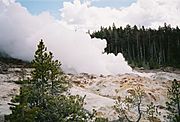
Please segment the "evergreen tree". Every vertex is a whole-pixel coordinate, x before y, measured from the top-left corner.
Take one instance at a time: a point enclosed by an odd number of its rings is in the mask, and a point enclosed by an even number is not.
[[[176,80],[172,81],[171,87],[168,89],[168,95],[169,101],[167,102],[166,103],[167,108],[168,112],[168,119],[173,122],[180,122],[180,82],[179,82]]]
[[[12,101],[14,104],[13,103],[11,108],[12,112],[13,113],[5,117],[6,121],[15,122],[70,122],[75,121],[82,122],[86,122],[91,119],[91,115],[83,108],[84,98],[83,98],[79,96],[74,96],[67,94],[63,93],[67,90],[68,86],[68,83],[64,80],[62,70],[61,72],[60,65],[61,65],[59,61],[55,61],[53,60],[53,56],[51,52],[47,52],[47,49],[44,44],[42,40],[41,40],[35,53],[35,58],[32,62],[32,65],[34,69],[32,72],[32,78],[33,79],[28,82],[23,84],[20,89],[20,95],[17,95]]]
[[[116,105],[114,106],[116,111],[119,115],[119,121],[124,122],[124,121],[133,122],[140,122],[140,121],[142,117],[143,112],[141,106],[142,108],[142,100],[144,96],[145,93],[144,90],[143,90],[139,87],[138,87],[133,90],[132,91],[129,96],[126,96],[124,100],[120,100],[122,99],[119,97],[116,102]],[[133,118],[129,117],[128,113],[132,110],[135,110],[133,109],[137,109],[137,111],[136,118]]]
[[[68,83],[64,80],[63,76],[63,73],[60,67],[61,65],[61,63],[57,60],[53,60],[53,56],[51,52],[47,52],[47,49],[44,44],[42,40],[41,40],[38,46],[38,48],[36,52],[35,53],[35,58],[32,62],[32,64],[35,70],[32,71],[32,77],[34,82],[33,83],[35,87],[35,89],[44,91],[41,93],[45,93],[47,91],[51,93],[52,95],[64,92],[66,89],[67,91]],[[51,89],[48,89],[49,88]]]

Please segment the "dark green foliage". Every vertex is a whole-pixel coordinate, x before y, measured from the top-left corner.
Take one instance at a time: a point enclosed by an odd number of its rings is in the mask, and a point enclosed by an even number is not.
[[[6,121],[15,122],[31,122],[35,121],[35,119],[37,115],[40,111],[40,108],[35,106],[30,106],[28,105],[31,97],[30,98],[31,94],[31,90],[32,91],[31,87],[27,85],[23,85],[20,89],[20,95],[16,96],[12,101],[14,104],[15,105],[10,108],[12,110],[12,114],[8,116],[4,117],[6,118]]]
[[[169,100],[166,104],[168,112],[169,110],[168,115],[168,119],[173,122],[180,122],[180,82],[176,80],[175,80],[171,82],[173,83],[172,84],[171,86],[168,90],[168,96]]]
[[[158,112],[158,110],[157,105],[156,107],[152,101],[149,105],[147,105],[146,111],[148,118],[149,121],[152,122],[156,122],[157,116],[161,114],[162,113]]]
[[[108,119],[106,118],[99,117],[95,119],[95,122],[108,122]]]
[[[18,95],[13,99],[12,100],[13,103],[11,108],[12,112],[12,114],[5,117],[6,121],[15,122],[71,122],[75,121],[80,122],[86,122],[91,119],[91,115],[86,111],[83,108],[84,98],[83,98],[79,96],[74,96],[67,94],[65,94],[65,92],[68,88],[69,84],[64,80],[63,73],[60,68],[60,62],[56,60],[54,62],[53,57],[51,52],[47,52],[47,49],[44,44],[42,40],[41,40],[35,53],[35,58],[32,62],[32,65],[34,69],[32,72],[32,80],[23,83],[20,89],[20,95]]]
[[[169,25],[167,26],[165,22],[164,27],[160,27],[156,30],[157,29],[150,29],[152,28],[145,29],[143,25],[140,29],[136,25],[132,28],[129,24],[124,28],[121,27],[117,28],[113,23],[113,27],[105,28],[101,27],[100,31],[95,32],[91,34],[92,39],[94,37],[102,39],[106,39],[107,43],[107,47],[105,48],[105,52],[110,53],[114,53],[116,56],[118,53],[122,53],[129,64],[133,66],[144,67],[151,69],[156,68],[170,66],[178,68],[180,68],[180,31],[179,27],[173,28]]]
[[[61,69],[60,70],[61,63],[57,60],[52,60],[53,58],[53,56],[51,52],[47,52],[47,49],[43,43],[42,39],[40,43],[39,43],[37,51],[35,53],[35,58],[32,62],[32,66],[36,69],[33,71],[32,72],[32,79],[33,77],[32,83],[34,84],[35,90],[40,90],[44,91],[43,93],[47,91],[48,92],[53,95],[56,94],[64,92],[66,89],[67,91],[68,83],[64,80],[63,76],[63,73]]]
[[[91,118],[90,117],[87,112],[84,111],[83,107],[84,99],[78,96],[66,96],[62,95],[58,97],[50,97],[47,102],[47,109],[42,113],[44,120],[45,121],[52,122],[56,121],[61,122],[73,122],[71,121],[84,122]]]

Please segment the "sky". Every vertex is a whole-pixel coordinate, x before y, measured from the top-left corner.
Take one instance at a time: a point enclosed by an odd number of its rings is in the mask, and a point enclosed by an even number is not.
[[[21,3],[21,5],[27,8],[31,13],[36,15],[39,14],[44,11],[49,11],[54,17],[59,18],[60,18],[59,8],[60,10],[63,6],[63,2],[73,2],[73,0],[16,0],[16,1]],[[137,0],[91,0],[91,5],[98,7],[108,7],[115,8],[126,7],[130,5],[136,1]],[[85,1],[85,0],[81,0],[82,2]],[[86,0],[87,1],[89,0]]]
[[[180,0],[14,0],[20,3],[24,7],[33,15],[39,15],[44,12],[48,12],[54,17],[75,30],[83,30],[83,29],[87,32],[88,29],[93,31],[98,29],[102,26],[111,26],[114,22],[118,26],[125,26],[128,24],[132,25],[132,26],[136,24],[138,27],[143,26],[148,27],[157,28],[164,25],[164,23],[170,24],[173,26],[179,25],[180,19],[179,15],[180,13]],[[10,0],[1,0],[4,1],[12,1]]]

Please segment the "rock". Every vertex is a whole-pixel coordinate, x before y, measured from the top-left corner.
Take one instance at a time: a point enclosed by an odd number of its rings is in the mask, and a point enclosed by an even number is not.
[[[165,67],[163,70],[163,71],[168,72],[173,72],[175,69],[172,67]]]
[[[78,85],[82,82],[78,80],[77,80],[72,82],[74,82],[74,83]]]
[[[4,115],[0,115],[0,122],[4,122]]]
[[[135,93],[134,89],[128,89],[127,92],[128,93],[132,95],[135,95]]]
[[[156,101],[156,98],[152,93],[148,93],[151,98],[155,101]]]
[[[104,113],[102,112],[96,112],[96,116],[101,117],[105,116],[104,115]]]
[[[8,65],[7,65],[2,62],[0,62],[0,74],[6,74],[8,70]]]
[[[161,120],[157,117],[148,117],[148,120],[151,122],[161,122]]]
[[[165,109],[167,108],[161,105],[157,105],[158,108],[161,109]]]
[[[80,85],[81,88],[85,88],[85,86],[81,84]]]

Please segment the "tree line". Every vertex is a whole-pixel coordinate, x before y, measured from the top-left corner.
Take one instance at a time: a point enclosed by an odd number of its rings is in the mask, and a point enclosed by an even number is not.
[[[114,53],[116,56],[119,52],[123,54],[125,58],[131,66],[143,67],[151,69],[153,68],[157,68],[170,66],[178,68],[180,68],[180,30],[178,26],[175,28],[171,27],[171,25],[167,25],[166,22],[162,28],[160,25],[158,29],[146,28],[143,26],[138,28],[135,24],[132,28],[129,24],[124,28],[120,26],[120,27],[117,28],[114,23],[113,26],[105,27],[101,27],[99,31],[96,31],[91,34],[90,33],[91,38],[95,38],[106,39],[107,43],[107,46],[104,51],[108,53]]]

